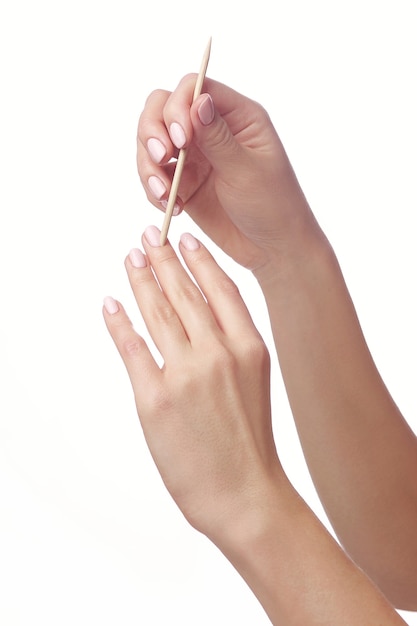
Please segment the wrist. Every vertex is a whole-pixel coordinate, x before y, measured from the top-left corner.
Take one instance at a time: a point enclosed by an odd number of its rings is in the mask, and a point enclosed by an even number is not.
[[[275,245],[269,247],[265,253],[263,263],[252,270],[253,274],[264,293],[270,288],[275,289],[285,284],[292,285],[294,280],[306,273],[310,273],[326,266],[329,262],[333,264],[335,260],[334,252],[328,240],[313,217],[313,223],[301,225],[294,233],[282,240],[277,241]]]
[[[370,623],[400,624],[404,623],[371,582],[352,562],[293,487],[282,471],[277,480],[265,483],[264,500],[260,507],[248,509],[247,513],[222,535],[222,540],[216,544],[253,591],[273,624],[297,625],[301,623],[314,623],[326,625],[362,623],[364,619]]]
[[[236,561],[244,560],[246,553],[257,545],[270,530],[271,522],[277,514],[286,507],[285,501],[293,495],[295,491],[285,474],[278,460],[277,465],[268,475],[261,476],[258,480],[248,487],[245,493],[229,506],[225,515],[221,517],[221,523],[212,528],[212,532],[206,533],[209,539],[236,565]]]
[[[225,529],[216,545],[245,581],[262,605],[273,624],[284,623],[292,624],[305,623],[309,612],[297,605],[304,604],[303,595],[312,578],[320,568],[320,564],[317,560],[310,566],[306,564],[306,572],[301,574],[300,565],[309,560],[307,556],[309,547],[310,535],[317,535],[317,523],[306,505],[283,472],[276,481],[266,482],[262,503],[248,508],[245,514]],[[322,528],[318,533],[321,537]],[[299,609],[300,615],[296,616]]]

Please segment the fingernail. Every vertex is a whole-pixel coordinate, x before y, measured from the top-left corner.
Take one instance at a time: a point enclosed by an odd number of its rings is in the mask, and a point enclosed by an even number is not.
[[[150,176],[148,180],[148,184],[153,194],[157,200],[160,200],[162,197],[166,192],[166,188],[164,184],[160,178],[156,176]]]
[[[145,229],[144,234],[149,244],[153,247],[160,247],[160,241],[161,233],[159,229],[155,226],[149,226]]]
[[[189,233],[185,233],[181,235],[180,240],[185,249],[189,251],[193,251],[197,250],[200,246],[200,245],[198,241],[194,236]]]
[[[170,135],[173,142],[176,147],[180,149],[184,146],[186,142],[186,138],[185,133],[183,129],[179,123],[173,122],[170,126]]]
[[[110,296],[106,296],[104,299],[103,303],[106,310],[108,314],[114,314],[118,312],[119,311],[119,307],[116,301]]]
[[[144,255],[141,250],[135,248],[131,250],[129,254],[129,258],[134,268],[141,268],[146,267],[147,263]]]
[[[149,153],[151,157],[154,162],[159,164],[166,154],[166,149],[162,142],[155,138],[150,138],[147,143],[147,148]]]
[[[179,214],[181,210],[180,205],[177,203],[174,204],[174,205],[172,214],[175,216],[179,215]],[[168,201],[167,200],[163,200],[162,202],[161,200],[161,205],[166,209],[168,205]]]
[[[213,100],[209,94],[205,94],[205,98],[204,99],[199,106],[197,111],[199,119],[203,125],[207,126],[213,121],[214,117],[214,112],[215,114]]]

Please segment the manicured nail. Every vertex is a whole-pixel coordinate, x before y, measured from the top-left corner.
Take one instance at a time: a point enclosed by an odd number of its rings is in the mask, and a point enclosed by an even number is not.
[[[175,216],[179,215],[179,214],[181,210],[180,205],[177,203],[174,204],[174,205],[172,214]],[[168,201],[167,200],[163,200],[162,202],[161,200],[161,205],[166,209],[168,205]]]
[[[173,142],[176,147],[180,149],[184,146],[186,142],[186,138],[185,133],[183,129],[179,123],[173,122],[170,126],[170,135]]]
[[[161,233],[159,229],[155,226],[148,226],[145,230],[144,234],[149,244],[153,247],[160,247],[160,243]]]
[[[118,312],[119,311],[119,307],[117,303],[112,297],[108,296],[107,295],[104,299],[103,303],[106,310],[108,314],[112,315]]]
[[[166,154],[166,149],[162,142],[155,138],[150,138],[147,143],[147,148],[149,153],[151,157],[154,162],[159,164]]]
[[[129,254],[129,258],[134,268],[141,268],[146,267],[147,263],[144,255],[141,250],[135,248],[131,250]]]
[[[157,200],[160,200],[162,197],[166,192],[166,188],[162,180],[158,177],[153,175],[149,177],[148,182],[149,188],[151,189],[152,193]]]
[[[199,242],[198,241],[194,236],[189,233],[184,233],[180,238],[181,243],[184,247],[185,249],[189,251],[193,251],[197,250],[200,246]]]
[[[209,94],[205,94],[205,98],[204,99],[199,106],[197,111],[199,119],[203,125],[207,126],[213,121],[214,117],[214,112],[215,114],[213,100]]]

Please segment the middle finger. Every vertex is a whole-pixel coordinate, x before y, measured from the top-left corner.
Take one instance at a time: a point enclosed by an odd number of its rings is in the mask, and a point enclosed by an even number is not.
[[[144,248],[164,294],[178,316],[191,343],[194,344],[207,334],[211,333],[217,336],[220,334],[220,329],[202,293],[183,266],[170,244],[160,246],[160,230],[155,226],[150,226],[145,231],[143,238]]]

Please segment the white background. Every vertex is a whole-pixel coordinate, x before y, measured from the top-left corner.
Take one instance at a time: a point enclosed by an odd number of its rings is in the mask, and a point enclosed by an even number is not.
[[[417,253],[415,246],[417,111],[416,82],[417,45],[414,1],[226,1],[82,0],[3,0],[0,11],[0,268],[1,274],[0,319],[0,622],[6,626],[88,626],[269,624],[253,595],[217,549],[188,526],[165,491],[144,444],[125,370],[101,320],[102,297],[110,293],[122,301],[142,332],[122,262],[149,223],[162,224],[162,215],[147,203],[136,172],[135,139],[137,120],[148,92],[157,87],[172,89],[185,72],[197,71],[209,35],[214,38],[208,74],[261,102],[271,114],[317,217],[337,251],[373,355],[391,391],[412,426],[417,429],[415,390],[416,317],[415,272]],[[274,423],[279,452],[290,478],[318,515],[325,521],[303,462],[277,368],[274,361]],[[252,278],[209,244],[222,266],[235,278],[269,346],[273,349],[263,302]],[[201,235],[184,215],[174,221],[169,238],[175,243],[185,229]],[[409,615],[408,624],[417,624],[416,616]]]

